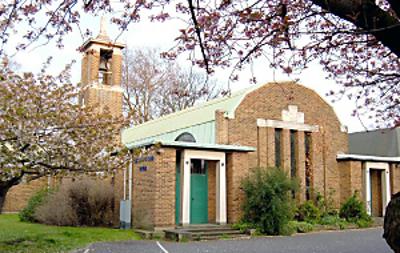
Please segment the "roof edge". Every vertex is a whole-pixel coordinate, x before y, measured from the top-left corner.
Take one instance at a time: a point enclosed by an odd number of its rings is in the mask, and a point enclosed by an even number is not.
[[[125,144],[128,149],[139,148],[147,146],[150,146],[158,144],[162,146],[169,147],[178,147],[195,149],[212,150],[234,151],[241,152],[252,152],[256,151],[256,148],[248,146],[234,145],[218,144],[196,143],[189,142],[173,141],[167,141],[157,140],[153,139],[142,143],[134,144]]]
[[[367,155],[349,154],[337,154],[337,160],[349,160],[364,161],[368,161],[387,162],[400,162],[400,157],[393,157],[375,156]]]

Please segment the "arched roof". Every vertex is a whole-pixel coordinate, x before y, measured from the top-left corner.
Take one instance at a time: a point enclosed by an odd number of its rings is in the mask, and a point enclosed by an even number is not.
[[[183,129],[202,124],[215,121],[215,111],[220,110],[226,112],[226,116],[229,118],[234,118],[234,114],[236,109],[245,97],[249,93],[267,84],[254,86],[235,92],[229,96],[212,100],[200,105],[193,107],[152,120],[142,124],[125,129],[122,132],[122,143],[126,144],[143,140],[147,138],[160,135],[166,133],[173,132],[180,129]]]

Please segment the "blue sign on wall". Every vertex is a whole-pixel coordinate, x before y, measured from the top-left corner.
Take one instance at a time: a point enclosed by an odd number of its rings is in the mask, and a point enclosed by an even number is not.
[[[147,171],[147,166],[140,166],[139,169],[140,172],[144,172]]]
[[[145,156],[137,158],[134,161],[134,163],[137,164],[141,162],[153,162],[155,159],[156,158],[152,155],[148,155],[150,156]]]

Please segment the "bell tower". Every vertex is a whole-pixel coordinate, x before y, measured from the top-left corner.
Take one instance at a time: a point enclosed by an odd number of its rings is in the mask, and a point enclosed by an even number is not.
[[[80,102],[83,105],[97,106],[100,111],[106,107],[109,109],[113,116],[122,116],[122,107],[123,91],[121,87],[122,69],[122,50],[125,46],[123,44],[111,41],[107,34],[106,27],[106,22],[104,17],[102,17],[101,21],[99,34],[95,38],[91,38],[84,43],[81,47],[83,54],[81,66],[81,78],[82,94]]]

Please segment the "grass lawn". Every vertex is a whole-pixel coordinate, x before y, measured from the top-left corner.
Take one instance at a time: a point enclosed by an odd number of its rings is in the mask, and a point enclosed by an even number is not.
[[[39,253],[50,252],[67,252],[73,249],[81,248],[93,242],[104,241],[133,240],[139,239],[139,236],[131,230],[122,230],[106,228],[70,227],[65,227],[51,226],[21,222],[20,222],[17,214],[0,214],[0,252],[20,252]]]

